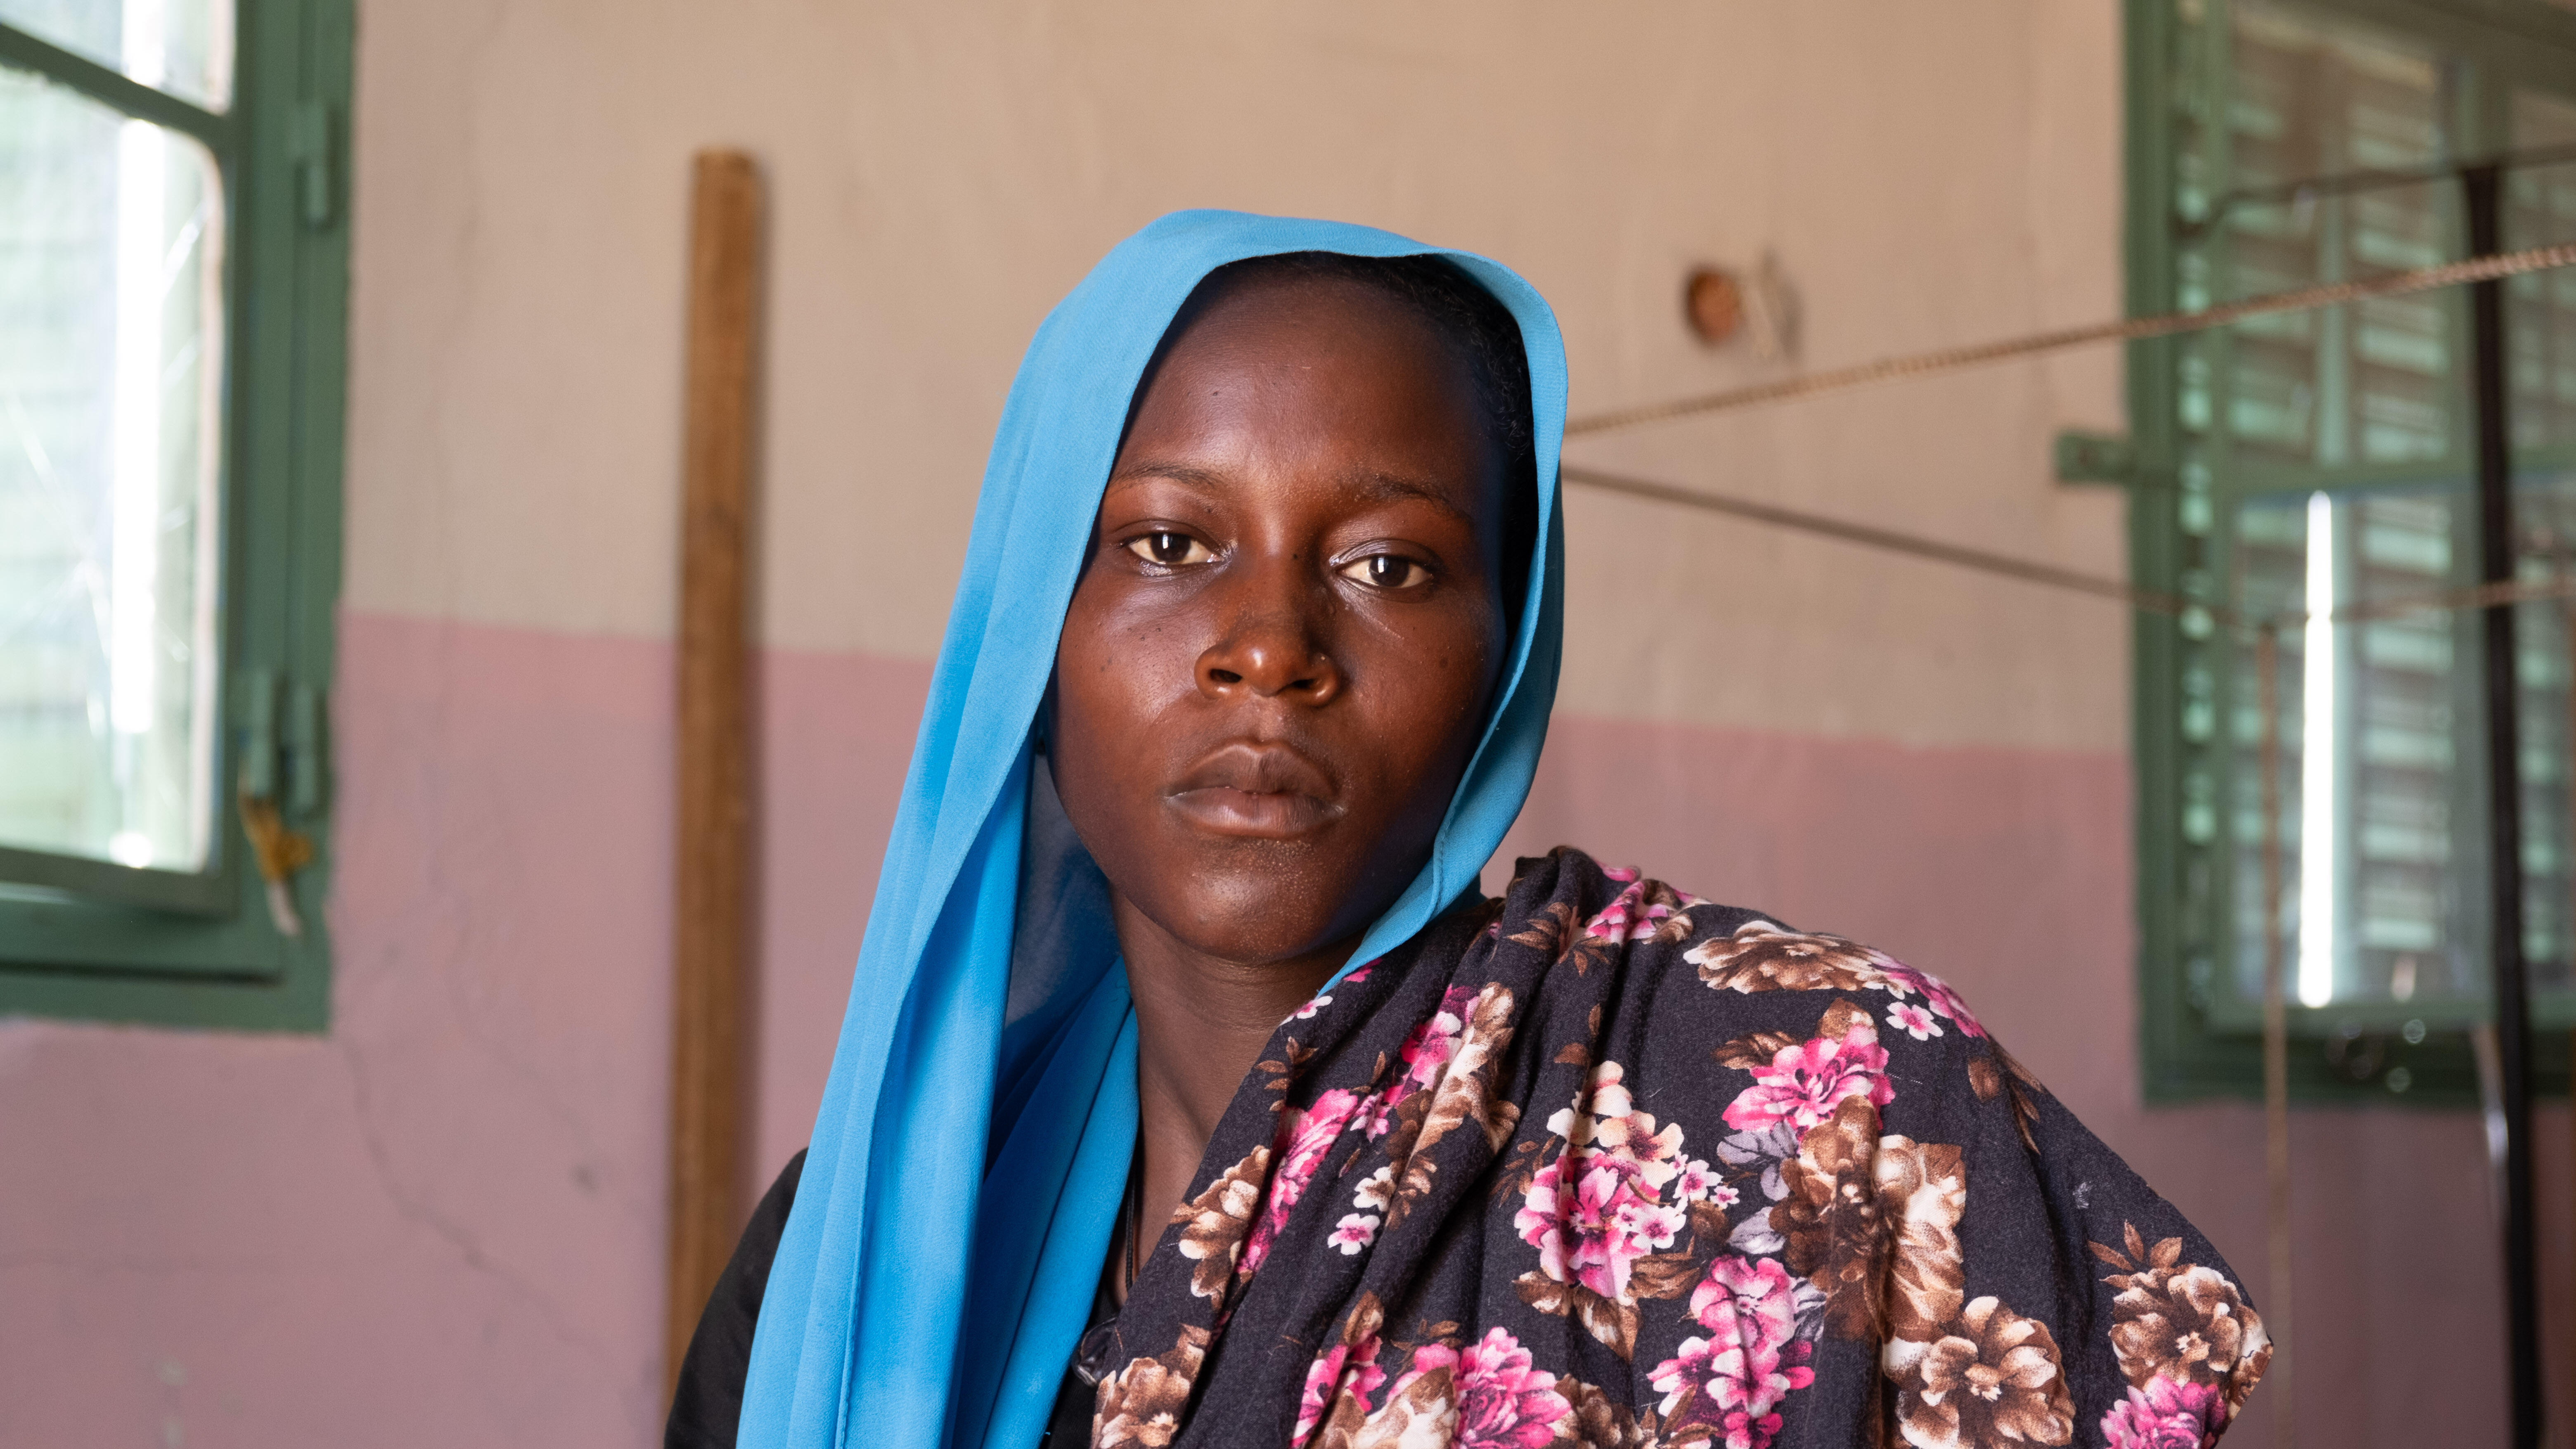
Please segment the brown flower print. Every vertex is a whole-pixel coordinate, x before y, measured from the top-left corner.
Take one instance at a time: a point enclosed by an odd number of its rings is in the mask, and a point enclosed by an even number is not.
[[[1979,1056],[1971,1059],[1967,1064],[1967,1073],[1972,1087],[1979,1100],[1990,1101],[1994,1099],[2002,1089],[2002,1076],[1991,1058]]]
[[[1181,1204],[1171,1220],[1183,1227],[1178,1251],[1195,1264],[1191,1279],[1192,1295],[1217,1300],[1226,1290],[1259,1206],[1272,1152],[1267,1145],[1260,1145],[1208,1185],[1200,1195]]]
[[[1375,1293],[1362,1291],[1347,1316],[1338,1340],[1340,1358],[1333,1365],[1328,1385],[1315,1383],[1315,1371],[1310,1369],[1308,1403],[1321,1393],[1326,1401],[1318,1406],[1311,1438],[1305,1441],[1313,1449],[1354,1449],[1368,1413],[1367,1399],[1384,1377],[1374,1369],[1384,1323],[1383,1306]],[[1302,1405],[1299,1426],[1304,1427],[1308,1410]]]
[[[1174,1439],[1211,1335],[1205,1327],[1184,1326],[1174,1348],[1157,1357],[1133,1359],[1126,1367],[1104,1378],[1098,1387],[1094,1437],[1095,1449],[1120,1449],[1130,1445],[1161,1449]]]
[[[1499,1148],[1519,1123],[1519,1104],[1492,1095],[1493,1066],[1512,1038],[1516,1002],[1512,991],[1498,983],[1487,983],[1466,1009],[1458,1042],[1431,1093],[1431,1104],[1417,1135],[1405,1148],[1382,1231],[1392,1232],[1428,1193],[1438,1169],[1432,1150],[1454,1129],[1472,1122],[1483,1134],[1488,1155]]]
[[[1446,1365],[1433,1367],[1399,1387],[1377,1411],[1370,1415],[1353,1441],[1353,1449],[1444,1449],[1455,1441],[1458,1419],[1452,1369]]]
[[[1771,922],[1757,919],[1743,924],[1729,937],[1707,941],[1686,951],[1684,958],[1697,966],[1700,977],[1710,988],[1748,993],[1777,990],[1862,990],[1884,984],[1877,962],[1883,958],[1867,948],[1837,937],[1791,933]]]
[[[1562,959],[1573,943],[1581,937],[1580,923],[1572,904],[1562,900],[1551,902],[1526,922],[1523,928],[1510,936],[1512,942],[1545,954],[1551,962]]]
[[[2267,1369],[2273,1350],[2260,1317],[2245,1303],[2237,1287],[2211,1268],[2180,1262],[2182,1239],[2169,1237],[2149,1247],[2133,1224],[2124,1223],[2124,1253],[2099,1243],[2088,1244],[2095,1256],[2120,1271],[2103,1280],[2120,1290],[2114,1300],[2111,1342],[2123,1373],[2134,1387],[2156,1378],[2217,1387],[2224,1393],[2231,1418]]]
[[[2073,1410],[2058,1349],[2044,1321],[2017,1314],[1989,1295],[1969,1302],[1933,1342],[1891,1339],[1882,1352],[1887,1373],[1899,1389],[1895,1421],[1906,1442],[1921,1449],[2001,1449],[2014,1445],[2066,1445],[2072,1440]]]
[[[1560,1375],[1555,1388],[1569,1403],[1570,1413],[1556,1423],[1557,1438],[1553,1443],[1561,1449],[1646,1449],[1648,1436],[1641,1432],[1635,1415],[1627,1404],[1618,1401],[1598,1387]]]
[[[1986,1054],[1971,1058],[1966,1069],[1972,1088],[1980,1100],[1991,1101],[2008,1089],[2016,1127],[2025,1144],[2033,1153],[2039,1150],[2032,1128],[2039,1118],[2036,1097],[2046,1090],[2035,1076],[1989,1035],[1985,1040]]]
[[[1794,1033],[1775,1030],[1758,1030],[1729,1041],[1713,1050],[1712,1055],[1719,1064],[1732,1069],[1750,1072],[1769,1066],[1782,1050],[1799,1045],[1806,1039]]]
[[[1953,1144],[1918,1143],[1899,1134],[1880,1139],[1874,1169],[1880,1211],[1893,1240],[1885,1291],[1886,1332],[1889,1337],[1928,1342],[1960,1311],[1964,1301],[1962,1253],[1956,1230],[1966,1206],[1966,1192],[1961,1148]]]
[[[1810,1129],[1800,1140],[1800,1157],[1782,1164],[1780,1176],[1788,1195],[1770,1209],[1770,1224],[1785,1240],[1785,1260],[1790,1271],[1807,1276],[1826,1296],[1826,1332],[1840,1339],[1867,1339],[1878,1334],[1878,1279],[1888,1231],[1873,1170],[1878,1124],[1876,1110],[1864,1095],[1844,1096],[1832,1117]]]
[[[1688,912],[1691,907],[1701,904],[1699,900],[1660,881],[1647,881],[1644,887],[1646,908],[1663,907],[1671,912],[1657,922],[1649,940],[1658,945],[1672,945],[1688,939],[1696,928]]]

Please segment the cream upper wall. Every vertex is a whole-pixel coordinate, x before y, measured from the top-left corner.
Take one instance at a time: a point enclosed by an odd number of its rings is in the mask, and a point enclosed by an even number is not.
[[[1675,291],[1688,263],[1777,253],[1803,297],[1805,364],[1822,366],[2110,315],[2118,308],[2117,15],[2111,0],[1550,5],[1527,3],[820,4],[781,0],[361,0],[346,602],[355,609],[582,632],[666,637],[672,611],[686,158],[700,144],[744,145],[762,157],[773,191],[763,516],[762,635],[773,646],[923,657],[935,651],[990,432],[1020,350],[1043,312],[1117,239],[1166,209],[1217,205],[1369,222],[1494,255],[1529,275],[1564,319],[1578,412],[1774,375],[1742,349],[1707,354],[1677,324]],[[1947,742],[2117,750],[2125,739],[2124,620],[2110,607],[1771,531],[1577,492],[1569,501],[1571,631],[1564,702],[1593,713]],[[2121,565],[2119,500],[2050,483],[2046,448],[2058,427],[2118,425],[2117,357],[2102,352],[1580,443],[1572,456],[2115,574]]]

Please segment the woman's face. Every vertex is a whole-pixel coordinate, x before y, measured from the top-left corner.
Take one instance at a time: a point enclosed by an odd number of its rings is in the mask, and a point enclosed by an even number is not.
[[[1283,960],[1347,940],[1390,904],[1420,867],[1478,737],[1506,648],[1500,582],[1504,462],[1489,437],[1468,363],[1408,307],[1339,278],[1245,282],[1188,320],[1146,385],[1108,483],[1059,647],[1051,763],[1067,814],[1124,905],[1191,951],[1242,964]]]

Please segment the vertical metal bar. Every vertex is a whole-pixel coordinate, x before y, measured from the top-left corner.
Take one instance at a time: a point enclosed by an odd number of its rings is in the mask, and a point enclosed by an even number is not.
[[[2576,598],[2570,598],[2561,605],[2561,637],[2568,688],[2562,725],[2561,743],[2571,761],[2576,761]],[[2576,1331],[2571,1331],[2566,1339],[2567,1360],[2562,1363],[2562,1415],[2576,1412]],[[2576,867],[2571,867],[2566,883],[2570,894],[2559,903],[2565,925],[2559,935],[2572,955],[2576,955]],[[2570,583],[2570,560],[2576,549],[2562,514],[2555,531],[2557,579],[2562,587]],[[2568,775],[2564,842],[2570,846],[2569,855],[2576,858],[2576,769]],[[2576,1075],[2576,1030],[2571,1030],[2568,1038],[2570,1071]],[[2561,1286],[2570,1295],[2565,1301],[2576,1305],[2576,1273],[2570,1279]],[[2576,1091],[2570,1091],[2570,1127],[2576,1127]],[[2571,1152],[2571,1175],[2576,1177],[2576,1152]],[[2576,1254],[2571,1254],[2571,1269],[2576,1271]]]
[[[679,650],[671,1178],[666,1383],[674,1386],[687,1345],[742,1226],[738,1205],[744,1097],[744,1045],[749,946],[750,838],[747,641],[748,557],[760,184],[752,159],[737,151],[707,150],[696,156],[689,283]]]
[[[2286,950],[2281,926],[2285,869],[2280,813],[2279,626],[2268,620],[2258,626],[2255,649],[2260,727],[2259,745],[2263,929],[2263,1064],[2267,1161],[2268,1293],[2260,1308],[2275,1352],[2269,1371],[2275,1442],[2282,1449],[2295,1445],[2294,1359],[2292,1350],[2293,1238],[2290,1222],[2292,1183],[2288,1112],[2286,1008]]]
[[[2503,602],[2483,610],[2484,697],[2489,788],[2493,992],[2506,1140],[2503,1249],[2512,1435],[2514,1449],[2539,1449],[2541,1410],[2531,1129],[2531,1030],[2523,942],[2517,662],[2513,605]],[[2491,281],[2471,285],[2473,385],[2482,582],[2508,582],[2516,571],[2502,283]],[[2471,253],[2482,256],[2502,251],[2500,168],[2487,164],[2463,170]]]

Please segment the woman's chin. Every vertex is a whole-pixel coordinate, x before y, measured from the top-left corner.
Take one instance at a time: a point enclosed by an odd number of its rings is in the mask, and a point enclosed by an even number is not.
[[[1184,948],[1207,958],[1251,967],[1305,957],[1332,944],[1338,933],[1333,905],[1348,893],[1344,882],[1307,878],[1302,871],[1260,868],[1260,863],[1230,860],[1192,871],[1180,889],[1155,892],[1161,898],[1135,902]]]

